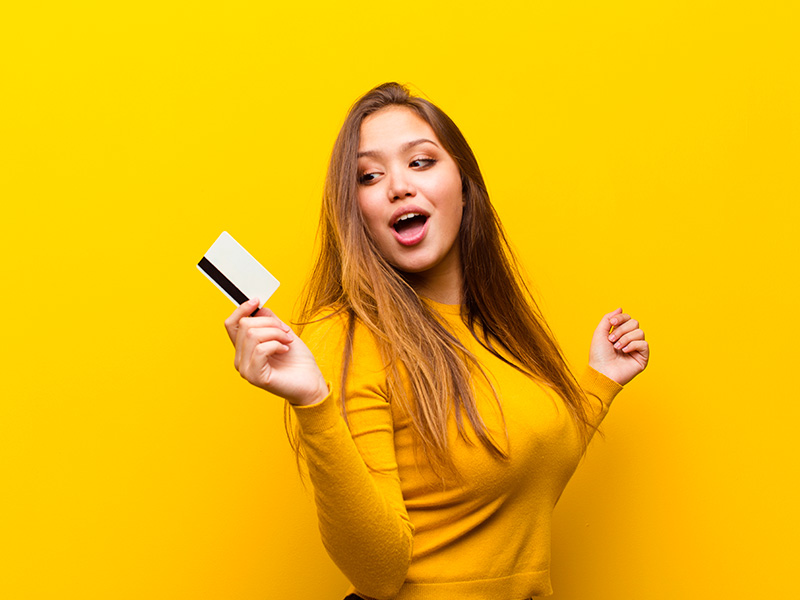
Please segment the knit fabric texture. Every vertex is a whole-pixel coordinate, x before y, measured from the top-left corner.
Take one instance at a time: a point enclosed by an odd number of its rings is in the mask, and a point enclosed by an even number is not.
[[[491,435],[510,455],[505,460],[488,451],[466,422],[467,437],[459,435],[452,410],[449,425],[449,448],[460,480],[444,480],[434,474],[413,436],[409,414],[390,397],[386,381],[387,370],[371,333],[362,324],[356,323],[352,361],[347,378],[345,398],[339,397],[341,364],[346,321],[339,315],[308,325],[301,336],[314,355],[329,385],[329,395],[317,404],[294,408],[315,498],[322,541],[332,559],[351,582],[350,592],[378,600],[440,600],[447,597],[462,600],[516,600],[551,594],[550,569],[551,524],[553,508],[581,459],[580,436],[561,398],[549,388],[535,382],[489,352],[476,341],[460,316],[460,307],[427,301],[461,342],[475,355],[490,379],[472,378],[478,410]],[[594,425],[599,425],[622,386],[588,366],[578,380],[589,397]],[[501,400],[502,415],[492,392],[492,386]],[[347,423],[340,411],[345,402]]]

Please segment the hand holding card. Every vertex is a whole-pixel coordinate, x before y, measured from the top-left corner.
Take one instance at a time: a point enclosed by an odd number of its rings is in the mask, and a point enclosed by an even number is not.
[[[327,385],[312,354],[305,344],[264,304],[279,286],[279,282],[251,255],[227,233],[223,232],[199,262],[198,267],[237,307],[225,322],[225,327],[236,350],[234,364],[242,377],[252,384],[283,398],[294,405],[307,405],[319,402],[327,395]]]
[[[317,403],[324,399],[328,392],[327,385],[312,353],[301,339],[267,307],[261,308],[253,318],[246,315],[256,306],[256,301],[248,301],[236,309],[225,322],[227,332],[236,349],[234,363],[235,368],[248,382],[283,398],[293,405],[308,405]]]

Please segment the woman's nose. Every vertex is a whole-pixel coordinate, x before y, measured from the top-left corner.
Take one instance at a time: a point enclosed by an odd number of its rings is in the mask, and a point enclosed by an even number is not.
[[[405,174],[401,173],[391,174],[388,189],[390,200],[395,201],[405,198],[413,197],[416,193],[413,184]]]

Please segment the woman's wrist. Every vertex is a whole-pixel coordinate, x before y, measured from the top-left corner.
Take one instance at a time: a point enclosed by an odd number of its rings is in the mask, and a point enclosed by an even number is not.
[[[294,406],[310,406],[322,402],[329,393],[328,386],[324,379],[320,379],[320,384],[316,392],[306,397],[298,399],[287,399],[288,402]]]

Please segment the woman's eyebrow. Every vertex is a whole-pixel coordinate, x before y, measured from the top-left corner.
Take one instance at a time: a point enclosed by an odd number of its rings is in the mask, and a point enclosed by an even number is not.
[[[425,138],[420,138],[404,143],[400,148],[400,152],[404,152],[418,145],[425,143],[430,143],[438,147],[440,147],[432,140]],[[373,150],[367,150],[359,152],[358,151],[357,158],[381,156],[383,154],[381,151]]]

